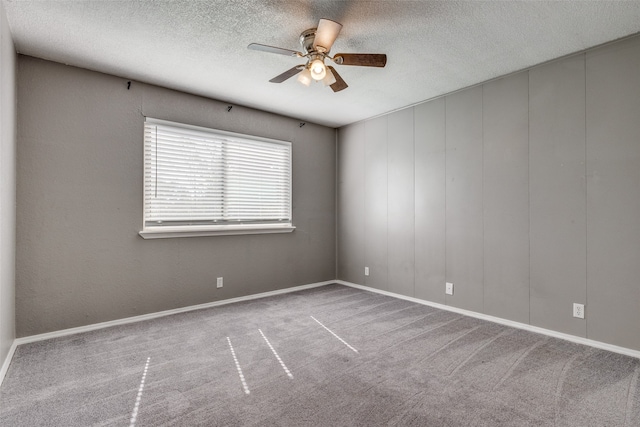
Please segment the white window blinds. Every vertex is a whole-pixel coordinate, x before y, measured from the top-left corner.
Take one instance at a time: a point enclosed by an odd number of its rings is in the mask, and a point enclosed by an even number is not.
[[[144,157],[144,228],[175,226],[224,226],[262,224],[291,224],[291,143],[254,137],[147,118],[145,122],[144,139],[145,152]]]

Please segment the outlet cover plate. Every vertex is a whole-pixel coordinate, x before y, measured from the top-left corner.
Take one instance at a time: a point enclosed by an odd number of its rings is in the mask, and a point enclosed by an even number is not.
[[[222,288],[223,286],[223,277],[219,277],[218,276],[216,284],[217,282],[217,288]]]
[[[574,303],[573,304],[573,317],[584,319],[585,315],[584,308],[584,304]]]
[[[365,266],[364,271],[365,276],[369,276],[369,267],[366,267]]]
[[[446,296],[447,295],[453,295],[453,283],[449,282],[446,282],[445,289]]]

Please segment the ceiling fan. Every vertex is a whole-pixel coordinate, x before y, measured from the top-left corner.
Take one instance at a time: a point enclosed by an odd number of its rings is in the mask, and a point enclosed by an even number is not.
[[[349,65],[375,67],[385,67],[387,58],[385,54],[360,54],[338,53],[332,57],[328,54],[342,27],[340,23],[327,19],[320,19],[317,28],[307,29],[300,34],[300,43],[304,53],[288,49],[253,43],[248,45],[249,49],[279,54],[301,58],[306,58],[306,64],[300,64],[271,79],[271,83],[281,83],[299,73],[297,80],[308,87],[312,81],[322,81],[325,86],[330,86],[335,93],[349,87],[337,72],[334,67],[325,65],[325,59],[328,59],[339,65]]]

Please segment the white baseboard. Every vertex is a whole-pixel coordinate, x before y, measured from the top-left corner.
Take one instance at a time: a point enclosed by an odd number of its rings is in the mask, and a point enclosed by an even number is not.
[[[549,336],[633,357],[640,359],[640,351],[630,349],[585,338],[575,336],[530,325],[467,310],[402,295],[340,280],[331,280],[245,296],[185,307],[94,324],[19,338],[14,340],[0,370],[0,386],[1,386],[16,349],[18,345],[86,332],[153,319],[186,312],[277,295],[323,286],[335,283],[410,301],[416,303],[433,307],[492,322]]]
[[[11,362],[17,346],[16,341],[14,340],[4,361],[0,369],[0,387],[2,384],[8,369]]]
[[[340,280],[333,281],[343,285],[389,296],[437,308],[496,323],[541,334],[609,351],[633,357],[640,359],[640,351],[614,345],[551,330],[484,314],[429,301],[377,289]]]
[[[261,298],[308,289],[336,283],[332,280],[330,281],[320,282],[288,288],[256,294],[196,305],[131,317],[62,330],[19,338],[14,340],[0,370],[0,386],[1,386],[18,345],[86,332],[97,330],[110,327],[143,321],[176,314],[249,300]]]
[[[233,303],[267,297],[318,287],[336,283],[334,280],[309,284],[239,297],[168,310],[104,322],[83,326],[18,338],[15,341],[15,345],[19,345],[34,342],[91,331],[153,319],[186,312],[214,307]]]

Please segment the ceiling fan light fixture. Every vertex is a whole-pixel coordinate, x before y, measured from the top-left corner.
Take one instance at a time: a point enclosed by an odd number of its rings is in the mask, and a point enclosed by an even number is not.
[[[343,26],[338,22],[322,18],[316,28],[309,28],[300,34],[299,41],[304,53],[277,47],[255,43],[248,44],[249,49],[307,59],[306,63],[298,65],[284,72],[269,80],[272,83],[281,83],[296,75],[299,82],[308,87],[313,81],[323,82],[324,86],[328,86],[336,93],[349,87],[334,67],[324,64],[327,58],[336,64],[341,65],[372,67],[385,67],[387,61],[386,54],[350,53],[338,53],[330,57],[329,53]]]
[[[329,86],[335,83],[336,83],[336,79],[331,70],[327,68],[326,71],[326,75],[323,79],[322,81],[324,85],[325,86]]]
[[[320,19],[315,36],[313,45],[314,49],[324,53],[328,53],[341,30],[342,26],[340,23],[327,19]]]
[[[306,66],[301,73],[300,71],[297,81],[306,86],[310,86],[312,80],[312,76],[311,72],[308,67],[307,69]]]
[[[323,80],[327,74],[327,70],[325,65],[322,60],[316,59],[311,62],[310,69],[310,73],[312,78],[317,81]]]

